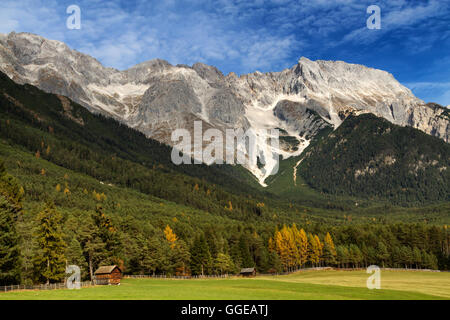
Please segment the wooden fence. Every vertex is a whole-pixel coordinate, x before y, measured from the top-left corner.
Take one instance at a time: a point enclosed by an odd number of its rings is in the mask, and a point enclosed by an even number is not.
[[[62,289],[67,288],[67,284],[64,282],[62,283],[57,283],[34,285],[16,285],[0,286],[0,293],[3,292],[15,291],[22,290],[45,290]],[[93,285],[90,281],[86,281],[84,282],[80,282],[80,286],[83,287],[89,287]]]
[[[218,278],[228,278],[235,275],[223,274],[225,275],[205,275],[185,276],[178,276],[158,275],[124,275],[123,278],[128,278],[137,279],[143,278],[164,279],[197,279]]]
[[[124,275],[123,278],[128,278],[137,279],[141,278],[164,279],[198,279],[221,278],[227,278],[232,277],[239,276],[239,274],[225,274],[223,275],[206,275],[184,276],[179,276],[157,275]],[[269,273],[265,274],[259,273],[256,275],[261,276],[273,276],[286,275],[294,273],[303,271],[322,270],[331,270],[334,268],[328,267],[316,267],[312,268],[305,268],[292,270],[284,272],[276,273]]]
[[[212,275],[180,276],[156,275],[124,275],[123,278],[138,279],[148,278],[157,279],[221,279],[239,276],[235,274],[225,274],[223,275]],[[0,293],[5,292],[23,290],[43,290],[62,289],[67,288],[66,283],[55,283],[47,285],[45,284],[37,285],[16,285],[0,286]],[[316,267],[312,268],[305,268],[293,270],[287,272],[262,274],[258,272],[257,276],[277,276],[288,275],[293,273],[311,271],[329,270],[346,271],[354,271],[358,270],[360,271],[367,270],[364,268],[343,268],[321,267]],[[410,271],[443,272],[439,270],[425,269],[389,268],[379,268],[383,271]],[[94,283],[90,281],[80,282],[81,287],[89,287],[94,285],[95,281],[94,279]]]

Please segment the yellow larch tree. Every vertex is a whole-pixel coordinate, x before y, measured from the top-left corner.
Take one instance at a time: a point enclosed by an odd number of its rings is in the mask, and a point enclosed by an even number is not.
[[[318,262],[320,266],[320,264],[323,254],[323,243],[321,243],[320,238],[316,235],[314,235],[314,239],[316,243],[316,247],[317,253],[316,252],[317,258],[317,264]]]
[[[306,233],[303,228],[298,231],[298,233],[296,238],[296,242],[299,258],[299,265],[300,267],[304,265],[307,262],[308,258],[308,238]]]
[[[170,227],[168,224],[164,230],[165,237],[168,242],[170,243],[170,247],[173,249],[175,247],[177,239],[177,237],[176,235]]]

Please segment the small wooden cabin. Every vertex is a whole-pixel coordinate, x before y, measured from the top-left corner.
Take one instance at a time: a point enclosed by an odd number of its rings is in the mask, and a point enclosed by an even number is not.
[[[240,275],[244,277],[249,277],[256,276],[256,269],[254,268],[243,268],[242,270],[241,268]]]
[[[96,270],[94,274],[95,276],[95,284],[102,285],[120,285],[120,281],[122,277],[122,272],[118,266],[114,265],[110,266],[101,266]]]

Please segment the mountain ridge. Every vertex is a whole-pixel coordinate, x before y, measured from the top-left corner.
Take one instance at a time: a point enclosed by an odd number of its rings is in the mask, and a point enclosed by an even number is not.
[[[0,69],[16,82],[32,84],[45,91],[66,96],[93,112],[98,112],[111,117],[153,138],[170,145],[170,133],[177,128],[192,129],[194,120],[203,122],[205,128],[214,127],[223,132],[227,129],[267,129],[280,128],[287,132],[287,136],[297,141],[297,149],[272,149],[264,143],[265,137],[259,137],[258,158],[270,159],[275,152],[285,158],[298,155],[307,147],[319,127],[330,126],[336,129],[349,114],[372,113],[400,126],[408,125],[449,142],[450,126],[444,109],[429,106],[414,96],[410,90],[402,85],[388,72],[342,61],[309,60],[303,56],[293,67],[277,72],[256,72],[238,76],[232,72],[225,76],[216,68],[199,62],[191,66],[180,65],[174,66],[164,60],[156,59],[144,62],[122,71],[104,66],[94,58],[71,49],[63,43],[27,33],[11,33],[7,35],[0,35]],[[247,169],[254,174],[262,185],[271,169],[263,171],[257,166],[246,165]],[[314,121],[311,112],[319,116],[319,121]]]

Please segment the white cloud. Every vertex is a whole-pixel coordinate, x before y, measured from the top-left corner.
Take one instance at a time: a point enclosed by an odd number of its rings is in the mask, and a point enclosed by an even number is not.
[[[450,82],[412,82],[404,84],[413,91],[416,95],[420,95],[425,101],[438,103],[444,106],[450,105]]]
[[[432,0],[425,3],[421,3],[415,6],[406,6],[406,2],[402,1],[394,2],[384,2],[380,4],[381,10],[381,30],[369,30],[366,26],[366,20],[368,16],[364,16],[364,23],[361,23],[361,27],[351,31],[344,36],[341,41],[337,41],[334,45],[341,45],[349,42],[372,43],[379,39],[386,33],[392,33],[401,32],[402,40],[408,41],[410,37],[414,37],[414,27],[419,23],[423,22],[427,23],[430,18],[435,18],[443,15],[448,14],[449,5],[440,1]],[[446,24],[448,28],[448,21],[433,20],[434,25],[439,24]],[[410,48],[413,49],[419,49],[418,45]],[[403,31],[409,31],[406,37]],[[423,37],[420,38],[423,42]]]
[[[310,0],[262,0],[254,1],[232,0],[217,0],[124,1],[77,0],[81,10],[82,30],[67,30],[65,26],[67,2],[52,0],[2,0],[0,14],[0,32],[21,31],[33,32],[48,38],[64,41],[71,47],[99,59],[104,65],[122,69],[153,58],[161,58],[173,63],[191,64],[199,61],[220,66],[229,69],[222,71],[250,72],[258,69],[262,71],[275,70],[290,66],[301,56],[320,56],[321,52],[340,45],[347,47],[356,43],[372,44],[388,32],[398,32],[398,41],[415,51],[430,49],[437,42],[449,37],[450,33],[441,32],[435,24],[442,26],[446,19],[435,21],[432,17],[448,14],[449,4],[435,0],[414,4],[399,0],[377,0],[382,10],[382,30],[376,33],[365,28],[367,16],[366,9],[373,0]],[[419,23],[428,23],[433,36],[426,37],[415,36],[413,26]]]

